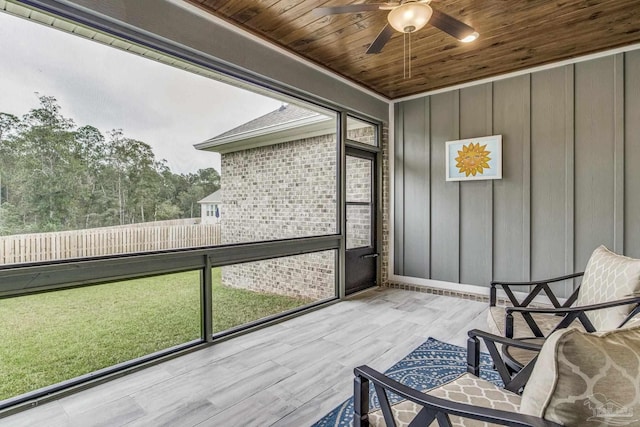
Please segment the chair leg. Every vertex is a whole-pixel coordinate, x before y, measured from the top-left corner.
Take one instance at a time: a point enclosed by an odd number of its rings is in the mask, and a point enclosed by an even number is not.
[[[475,376],[480,376],[480,343],[478,337],[469,337],[467,341],[467,372]]]
[[[513,314],[509,312],[507,312],[505,320],[505,337],[509,338],[513,338],[514,334],[514,323]]]
[[[353,427],[369,427],[368,413],[369,411],[369,380],[358,375],[356,375],[354,379],[354,410]]]

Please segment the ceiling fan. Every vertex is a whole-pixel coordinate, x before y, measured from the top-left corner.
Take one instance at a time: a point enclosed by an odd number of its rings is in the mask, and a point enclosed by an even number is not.
[[[430,6],[431,0],[401,0],[397,2],[352,4],[343,6],[321,7],[314,9],[314,13],[323,16],[327,15],[382,10],[389,10],[387,18],[388,22],[371,44],[366,52],[368,54],[380,53],[393,34],[394,30],[404,33],[412,33],[422,28],[428,23],[463,42],[471,42],[477,39],[479,35],[472,27],[446,14],[435,9]]]

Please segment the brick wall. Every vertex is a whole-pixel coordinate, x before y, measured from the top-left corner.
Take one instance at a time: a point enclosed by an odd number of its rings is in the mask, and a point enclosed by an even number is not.
[[[375,137],[375,133],[373,131],[374,127],[360,127],[362,128],[351,129],[347,131],[347,139],[358,142],[370,145],[376,145]]]
[[[387,126],[383,126],[381,134],[382,170],[382,233],[380,244],[382,249],[381,270],[381,274],[380,283],[385,286],[389,280],[390,246],[390,194],[389,141],[389,130]]]
[[[347,239],[347,249],[362,247],[366,247],[371,245],[371,209],[369,205],[349,204],[355,202],[371,202],[371,192],[370,185],[373,171],[369,160],[350,156],[347,156],[346,163],[347,172],[346,187],[346,191],[347,211],[346,215]]]
[[[222,243],[235,243],[332,234],[336,232],[336,135],[326,135],[221,155],[221,186],[223,190]],[[335,295],[335,254],[331,251],[224,267],[221,272],[224,285],[247,289],[317,299],[327,298]]]
[[[248,263],[222,267],[222,280],[224,285],[256,291],[272,293],[296,297],[310,298],[316,300],[335,296],[335,251],[326,251]]]
[[[334,134],[316,137],[235,152],[222,155],[221,174],[221,186],[223,190],[222,215],[222,243],[237,243],[332,234],[337,231],[336,218],[336,139]],[[222,268],[222,280],[225,285],[241,288],[316,299],[328,298],[335,295],[335,251],[324,252],[230,266]],[[369,175],[363,170],[364,164],[355,163],[348,168],[350,175],[347,180],[351,197],[364,201],[362,192],[368,189]],[[362,222],[371,221],[364,215],[356,215],[349,225],[355,243],[361,243],[364,230]],[[356,135],[353,131],[348,134],[362,138],[369,137],[360,130],[361,135]]]
[[[223,243],[238,243],[331,234],[336,232],[336,148],[335,135],[322,136],[230,153],[222,155],[221,172],[221,187],[223,191],[222,215]]]

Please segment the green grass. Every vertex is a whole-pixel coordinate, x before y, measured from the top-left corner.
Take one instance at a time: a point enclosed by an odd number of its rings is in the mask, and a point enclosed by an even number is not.
[[[0,300],[0,400],[30,391],[195,339],[200,338],[200,296],[198,272],[188,272],[149,278],[133,280],[103,285]],[[214,331],[220,331],[309,303],[311,300],[255,292],[221,286],[220,269],[213,269],[213,309]]]

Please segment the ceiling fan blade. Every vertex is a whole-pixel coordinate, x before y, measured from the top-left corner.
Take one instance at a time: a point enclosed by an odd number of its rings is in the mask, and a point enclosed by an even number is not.
[[[342,6],[326,7],[320,7],[313,9],[313,13],[323,16],[327,15],[349,13],[353,13],[369,11],[373,11],[380,10],[381,6],[385,8],[398,5],[395,3],[392,4],[388,3],[369,3],[365,4],[355,4]]]
[[[477,33],[474,28],[456,19],[451,16],[437,10],[432,7],[433,13],[429,21],[430,24],[461,41],[467,37],[471,36],[475,33],[477,38]]]
[[[371,44],[365,54],[375,54],[380,53],[383,48],[392,36],[395,30],[387,23],[381,31],[376,38]]]

